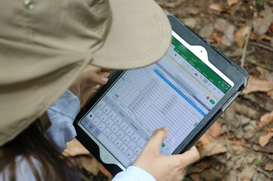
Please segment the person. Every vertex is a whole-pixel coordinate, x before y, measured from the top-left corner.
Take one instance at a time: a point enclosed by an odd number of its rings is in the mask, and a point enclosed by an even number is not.
[[[76,133],[72,125],[74,118],[93,92],[96,85],[104,85],[108,80],[102,75],[109,69],[129,69],[142,67],[153,63],[161,58],[169,48],[171,37],[171,26],[166,16],[159,6],[152,0],[81,0],[77,1],[55,0],[42,1],[24,0],[22,1],[2,1],[0,8],[0,21],[1,25],[0,36],[0,149],[0,179],[9,181],[22,180],[80,180],[77,172],[70,161],[61,154],[62,150],[66,147],[65,143],[75,137]],[[148,143],[132,165],[114,177],[113,181],[131,180],[159,180],[182,180],[184,168],[197,160],[199,155],[195,147],[182,154],[176,155],[160,155],[159,146],[166,137],[169,129],[163,128],[155,130]],[[98,66],[93,67],[88,64]]]

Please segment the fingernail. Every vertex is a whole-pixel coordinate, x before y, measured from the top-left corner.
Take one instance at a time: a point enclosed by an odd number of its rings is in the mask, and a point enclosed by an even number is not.
[[[101,80],[104,82],[108,82],[108,78],[104,77],[101,77]]]
[[[166,131],[168,131],[168,128],[164,126],[165,127],[160,128]]]

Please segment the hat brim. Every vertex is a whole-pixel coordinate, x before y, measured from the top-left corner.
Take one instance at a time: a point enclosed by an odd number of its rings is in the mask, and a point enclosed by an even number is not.
[[[5,41],[0,39],[0,46],[2,45],[9,50],[11,49],[17,53],[14,57],[9,55],[9,61],[2,63],[10,74],[4,72],[2,79],[0,81],[0,98],[1,102],[0,107],[0,146],[15,138],[17,135],[25,129],[33,122],[45,113],[52,103],[56,101],[75,80],[79,74],[89,62],[92,58],[92,54],[87,54],[55,50],[45,47],[35,46],[28,44],[10,41]],[[23,61],[17,57],[23,54],[25,54],[25,60],[33,60],[33,57],[43,61],[38,62],[33,61]],[[16,75],[20,74],[23,80],[16,79]],[[17,72],[9,70],[14,66],[14,70],[18,69]],[[5,82],[6,80],[10,80],[10,82]],[[20,69],[17,67],[25,67]],[[5,52],[1,51],[3,55]]]
[[[112,13],[112,24],[103,46],[96,52],[94,54],[91,64],[104,68],[117,69],[129,69],[142,67],[154,63],[164,56],[171,43],[171,26],[169,21],[163,10],[159,6],[157,3],[152,0],[111,0],[110,5]]]

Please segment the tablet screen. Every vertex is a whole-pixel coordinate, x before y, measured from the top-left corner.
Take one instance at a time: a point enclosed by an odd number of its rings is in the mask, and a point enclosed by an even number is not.
[[[159,61],[149,66],[138,69],[126,71],[108,90],[86,114],[78,123],[90,137],[95,138],[126,168],[132,164],[137,156],[145,146],[154,130],[166,126],[169,130],[169,135],[160,147],[161,154],[171,154],[187,136],[200,122],[208,113],[232,87],[233,83],[224,75],[216,73],[215,68],[205,63],[196,56],[187,48],[188,47],[173,31],[172,43],[166,55]]]

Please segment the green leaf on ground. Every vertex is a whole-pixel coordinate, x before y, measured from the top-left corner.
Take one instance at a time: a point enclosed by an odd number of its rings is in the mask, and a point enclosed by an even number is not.
[[[258,160],[257,160],[253,162],[255,163],[253,164],[257,165],[261,162]]]

